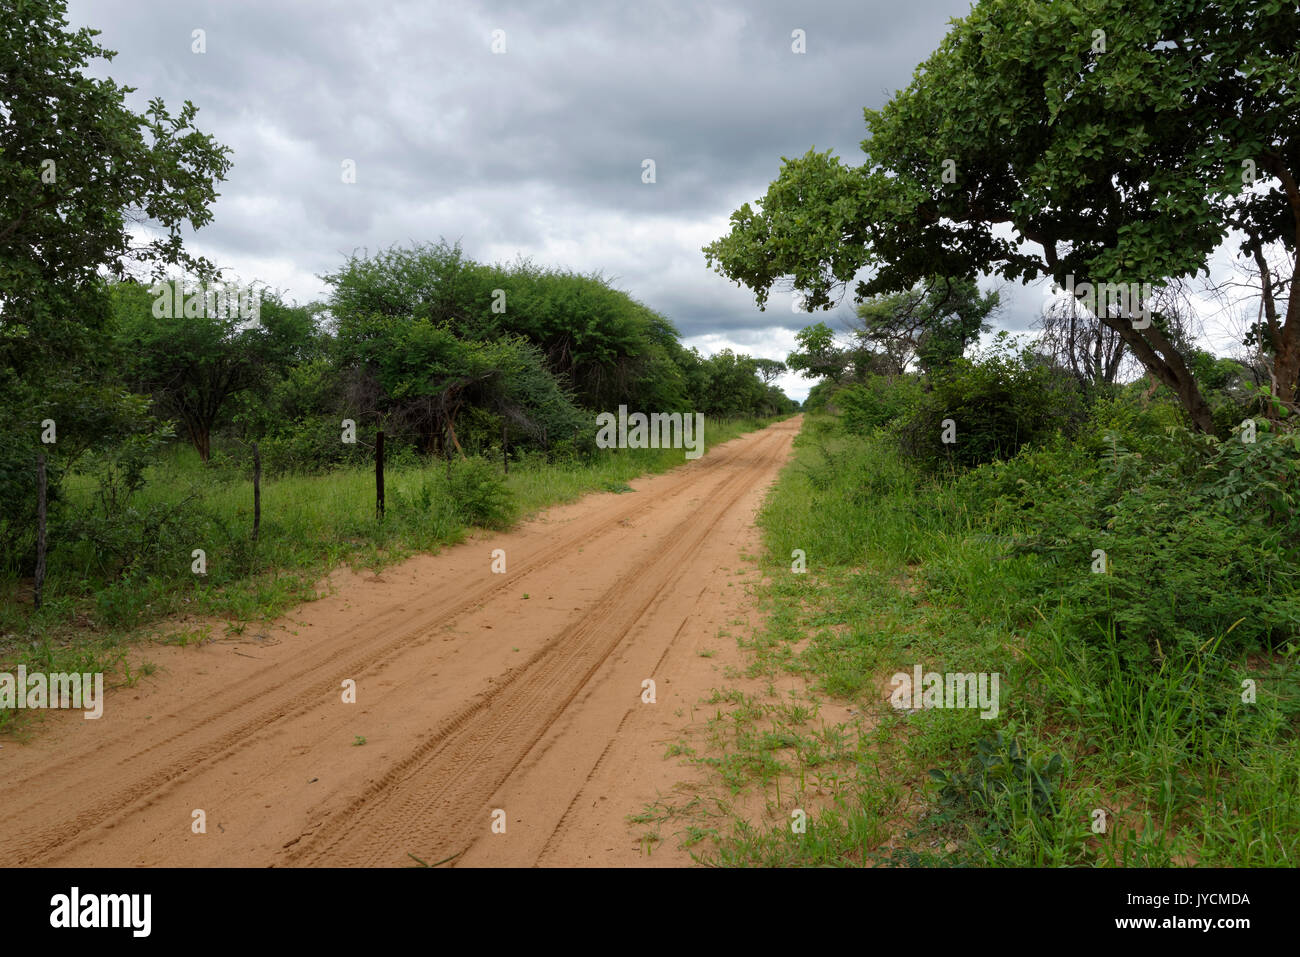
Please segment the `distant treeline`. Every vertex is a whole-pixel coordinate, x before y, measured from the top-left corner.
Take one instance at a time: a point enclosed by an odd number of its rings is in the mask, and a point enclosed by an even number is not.
[[[246,460],[254,442],[269,473],[314,471],[370,458],[376,431],[384,429],[389,456],[584,455],[595,450],[596,414],[624,406],[644,412],[700,412],[715,418],[771,416],[795,411],[799,406],[771,383],[785,365],[724,350],[708,358],[682,345],[673,323],[598,276],[544,268],[525,261],[500,266],[475,263],[457,246],[440,241],[350,258],[326,278],[332,290],[325,303],[294,304],[275,292],[219,283],[158,285],[128,280],[105,283],[106,310],[81,331],[94,340],[62,374],[11,378],[0,399],[16,439],[0,457],[0,491],[13,506],[0,535],[11,548],[30,536],[38,451],[47,452],[51,500],[58,500],[61,479],[70,469],[112,470],[125,491],[140,486],[149,464],[169,442],[191,443],[203,459]]]
[[[318,468],[349,453],[340,439],[342,420],[352,418],[362,433],[385,427],[390,442],[430,454],[477,452],[506,443],[515,449],[590,449],[596,413],[623,405],[644,411],[699,412],[715,417],[775,415],[799,407],[770,382],[784,367],[725,350],[709,358],[683,346],[671,321],[600,278],[530,264],[486,265],[469,260],[458,246],[443,242],[352,257],[327,278],[333,291],[326,303],[295,305],[269,291],[254,295],[215,284],[178,290],[128,281],[109,285],[113,313],[100,346],[114,357],[98,368],[100,393],[147,397],[157,425],[170,425],[207,460],[215,436],[270,443],[273,463]],[[69,438],[80,429],[75,410],[67,406],[43,410]]]

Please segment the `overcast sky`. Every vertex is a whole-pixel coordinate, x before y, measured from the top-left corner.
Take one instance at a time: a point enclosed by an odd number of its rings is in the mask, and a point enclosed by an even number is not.
[[[134,107],[161,96],[174,112],[189,98],[199,109],[199,127],[233,150],[233,167],[214,209],[214,222],[195,234],[189,245],[244,282],[262,281],[302,302],[326,296],[321,277],[351,253],[418,241],[460,240],[469,258],[490,263],[525,256],[540,264],[602,273],[619,287],[674,321],[687,343],[709,353],[725,347],[783,361],[799,328],[820,318],[838,329],[851,313],[847,303],[829,315],[793,312],[788,295],[776,295],[762,313],[750,294],[707,268],[700,247],[726,232],[731,211],[762,196],[784,157],[830,147],[854,165],[862,160],[863,107],[881,107],[944,36],[950,19],[969,12],[969,0],[794,2],[415,2],[384,0],[71,0],[72,26],[93,26],[117,59],[94,70],[136,88]],[[1042,301],[1041,290],[1014,290],[1000,325],[1026,330]],[[780,381],[789,395],[802,400],[810,383],[792,376]],[[645,159],[654,160],[656,183],[641,182]],[[792,52],[795,29],[805,31],[806,53]],[[343,163],[355,162],[356,183],[343,183]],[[197,29],[207,52],[195,53]]]

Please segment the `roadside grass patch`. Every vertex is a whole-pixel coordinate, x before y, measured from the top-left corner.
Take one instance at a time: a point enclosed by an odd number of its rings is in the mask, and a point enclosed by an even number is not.
[[[810,803],[805,833],[795,833],[786,815],[732,812],[728,828],[694,852],[703,862],[729,865],[1054,866],[1294,866],[1300,862],[1300,803],[1293,798],[1300,775],[1300,649],[1254,618],[1234,624],[1231,591],[1198,620],[1196,608],[1179,609],[1175,637],[1141,642],[1142,631],[1169,621],[1132,603],[1165,601],[1172,592],[1123,577],[1127,606],[1108,606],[1107,577],[1089,570],[1089,552],[1051,531],[1089,513],[1098,468],[1139,469],[1170,485],[1160,501],[1176,501],[1178,452],[1168,452],[1174,465],[1101,458],[1100,465],[1078,448],[1029,449],[1011,463],[997,463],[957,476],[912,473],[885,434],[847,435],[830,417],[809,415],[793,456],[758,518],[767,546],[759,595],[764,624],[738,640],[751,654],[747,677],[797,676],[809,684],[809,695],[851,715],[837,728],[812,732],[808,722],[743,697],[711,719],[699,761],[712,769],[723,793],[762,793],[788,812],[815,770],[830,799]],[[1001,677],[998,714],[987,720],[970,708],[895,709],[889,702],[892,675],[916,666],[940,673],[996,673]],[[1114,552],[1135,562],[1176,560],[1185,579],[1222,547],[1203,530],[1187,547],[1209,552],[1200,558],[1165,536],[1144,543],[1138,519],[1146,513],[1163,528],[1178,528],[1139,483],[1127,518],[1133,538],[1114,538]],[[1265,598],[1244,597],[1240,607],[1274,607],[1286,623],[1294,587],[1262,552],[1258,566],[1272,589]],[[806,574],[791,570],[796,548],[806,554]]]

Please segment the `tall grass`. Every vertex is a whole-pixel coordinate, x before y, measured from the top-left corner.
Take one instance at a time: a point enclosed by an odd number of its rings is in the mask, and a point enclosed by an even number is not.
[[[1134,664],[1112,629],[1081,636],[1054,588],[1060,570],[1008,544],[1027,530],[1018,514],[970,497],[975,486],[943,479],[923,479],[908,470],[885,438],[845,435],[830,419],[808,417],[790,464],[760,514],[767,546],[766,629],[754,639],[759,673],[767,668],[804,675],[819,693],[847,702],[880,720],[837,789],[835,806],[810,821],[807,835],[793,836],[784,824],[766,833],[742,826],[720,843],[713,860],[730,863],[859,863],[1124,866],[1145,865],[1295,866],[1300,860],[1299,748],[1300,672],[1287,652],[1247,654],[1219,633],[1203,635],[1193,654]],[[1002,707],[996,719],[983,720],[975,710],[894,711],[881,693],[891,675],[916,664],[935,671],[1001,673]],[[799,548],[807,555],[807,574],[791,573],[791,553]],[[1242,700],[1247,678],[1258,688],[1254,703]]]

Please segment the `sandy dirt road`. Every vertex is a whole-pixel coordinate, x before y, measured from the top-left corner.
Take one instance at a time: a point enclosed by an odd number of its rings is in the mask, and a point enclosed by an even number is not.
[[[627,819],[692,771],[664,756],[701,697],[723,682],[721,664],[738,660],[734,638],[718,634],[753,614],[744,586],[745,552],[758,553],[753,516],[788,455],[799,418],[736,439],[669,473],[635,481],[633,494],[600,494],[549,511],[509,533],[487,536],[371,574],[335,573],[335,591],[249,636],[188,647],[148,646],[143,655],[160,666],[158,675],[108,693],[102,719],[85,721],[79,712],[51,712],[29,744],[6,741],[0,749],[0,866],[406,866],[455,856],[455,866],[671,865],[691,862],[688,853],[666,845],[647,859]],[[506,573],[492,573],[492,550],[505,550]],[[356,681],[356,703],[343,702],[345,680]],[[642,702],[646,678],[655,681],[655,704]],[[195,810],[204,812],[206,833],[194,833]]]

